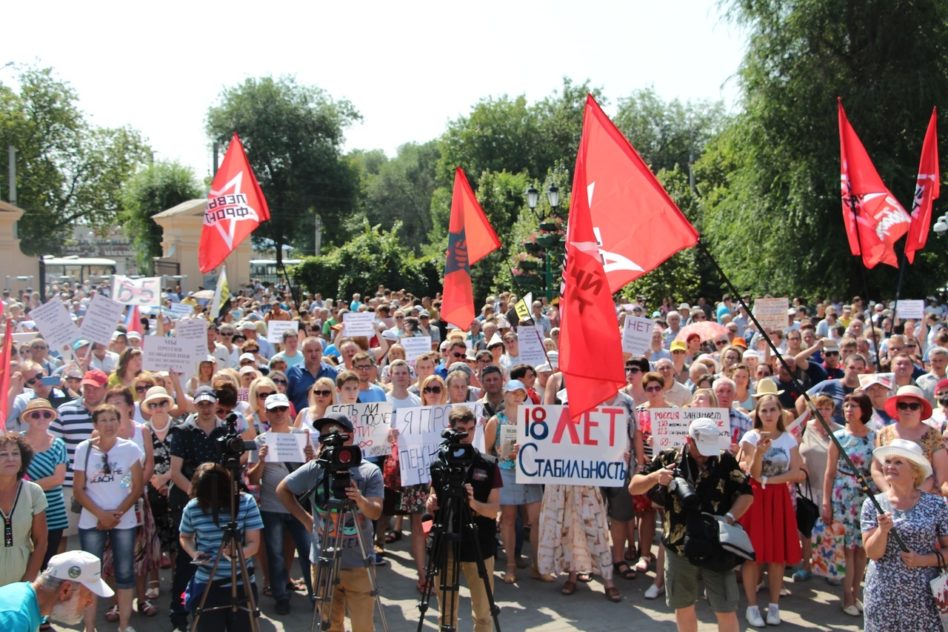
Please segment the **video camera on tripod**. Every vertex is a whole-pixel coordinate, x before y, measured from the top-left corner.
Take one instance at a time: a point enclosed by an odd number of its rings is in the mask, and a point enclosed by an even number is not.
[[[317,461],[325,470],[331,495],[335,500],[346,500],[346,490],[352,482],[350,468],[358,468],[362,461],[361,449],[357,446],[343,444],[351,438],[350,434],[335,431],[319,437],[319,441],[322,447]]]
[[[468,473],[475,459],[476,451],[472,445],[461,443],[468,436],[467,432],[456,431],[452,429],[445,429],[442,433],[443,440],[439,447],[437,454],[438,466],[434,471],[438,474],[436,482],[436,493],[449,495],[453,494],[467,496],[464,487]]]
[[[227,433],[217,438],[218,449],[221,457],[221,463],[226,466],[230,463],[238,462],[245,451],[257,451],[257,444],[253,441],[244,441],[237,429],[236,423],[238,418],[237,414],[232,412],[226,417],[225,422],[227,425]]]

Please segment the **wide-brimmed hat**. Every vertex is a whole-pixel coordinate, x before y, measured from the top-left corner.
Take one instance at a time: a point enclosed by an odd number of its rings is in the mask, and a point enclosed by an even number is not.
[[[52,411],[55,418],[56,410],[49,401],[43,398],[34,398],[28,402],[26,406],[20,415],[20,419],[25,419],[26,415],[31,412],[37,410],[48,410]]]
[[[924,473],[926,478],[932,476],[933,469],[931,464],[924,454],[921,447],[916,443],[912,441],[904,439],[894,439],[888,445],[877,448],[873,451],[873,458],[882,463],[887,456],[897,455],[907,459],[917,465]]]
[[[921,419],[924,420],[932,417],[932,407],[925,397],[924,393],[919,387],[912,385],[906,385],[900,387],[895,395],[890,397],[886,400],[884,408],[887,414],[894,419],[898,416],[897,405],[900,401],[907,400],[917,400],[921,405]]]
[[[160,386],[153,386],[148,389],[145,396],[142,401],[142,406],[147,407],[149,403],[158,400],[167,400],[174,404],[174,399],[170,396],[165,388]]]
[[[774,395],[778,396],[784,393],[783,389],[779,389],[776,383],[772,378],[766,377],[759,380],[756,385],[756,391],[753,395],[754,398],[760,398],[767,395]]]

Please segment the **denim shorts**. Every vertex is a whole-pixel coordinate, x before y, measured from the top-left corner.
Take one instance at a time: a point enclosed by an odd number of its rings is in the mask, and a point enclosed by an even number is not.
[[[538,484],[520,484],[516,483],[516,469],[500,469],[503,485],[500,491],[500,504],[509,506],[514,505],[523,505],[541,502],[543,494],[542,486]]]
[[[105,546],[106,538],[110,538],[111,542],[113,562],[115,577],[115,588],[120,589],[135,588],[136,582],[134,567],[135,551],[134,551],[137,527],[126,529],[113,529],[109,530],[89,529],[79,529],[79,537],[81,549],[102,559]]]

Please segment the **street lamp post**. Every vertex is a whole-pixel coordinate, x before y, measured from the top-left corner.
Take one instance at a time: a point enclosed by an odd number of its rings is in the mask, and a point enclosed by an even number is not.
[[[543,247],[544,271],[544,294],[548,304],[552,299],[552,279],[551,262],[549,254],[549,249],[552,244],[552,235],[543,235],[537,238],[537,242]],[[535,187],[531,185],[526,192],[527,204],[531,211],[541,224],[544,218],[535,211],[539,200],[539,192]],[[555,185],[551,184],[546,191],[551,214],[559,206],[559,194],[558,189]]]

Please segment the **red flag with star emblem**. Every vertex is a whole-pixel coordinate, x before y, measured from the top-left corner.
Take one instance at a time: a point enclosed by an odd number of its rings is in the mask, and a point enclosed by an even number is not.
[[[849,122],[840,98],[838,101],[838,117],[841,157],[841,189],[843,217],[851,253],[855,256],[861,256],[865,267],[871,269],[881,262],[898,268],[897,256],[894,249],[894,243],[908,231],[911,219],[908,214],[884,184],[856,133]]]
[[[202,273],[207,273],[222,264],[227,256],[263,222],[270,219],[269,211],[265,198],[249,164],[247,157],[239,138],[235,132],[229,145],[223,161],[215,176],[208,196],[199,248],[199,268]]]
[[[933,108],[928,128],[924,139],[919,166],[910,227],[905,244],[905,254],[909,264],[914,263],[915,252],[924,248],[927,242],[931,218],[933,202],[940,194],[940,173],[938,160],[937,137],[937,111]]]
[[[698,233],[668,194],[630,143],[603,111],[592,96],[588,94],[585,108],[582,147],[586,177],[583,190],[587,193],[592,225],[596,241],[600,244],[603,264],[611,292],[616,292],[630,282],[654,269],[674,254],[697,243]]]
[[[443,320],[467,330],[474,317],[474,300],[469,267],[500,246],[500,241],[479,204],[463,171],[459,166],[456,170],[449,226],[449,238],[444,279],[441,315]]]
[[[592,98],[588,96],[584,115],[582,136],[576,160],[566,239],[566,263],[563,280],[561,305],[561,328],[559,365],[565,379],[570,417],[575,419],[614,395],[625,383],[621,338],[609,280],[604,267],[604,257],[596,234],[590,200],[595,195],[592,190],[597,184],[593,178],[630,169],[628,156],[615,153],[615,145],[604,141],[604,135],[615,129]],[[638,243],[663,239],[662,235],[639,228]],[[609,155],[612,160],[623,160],[625,164],[609,164]]]

